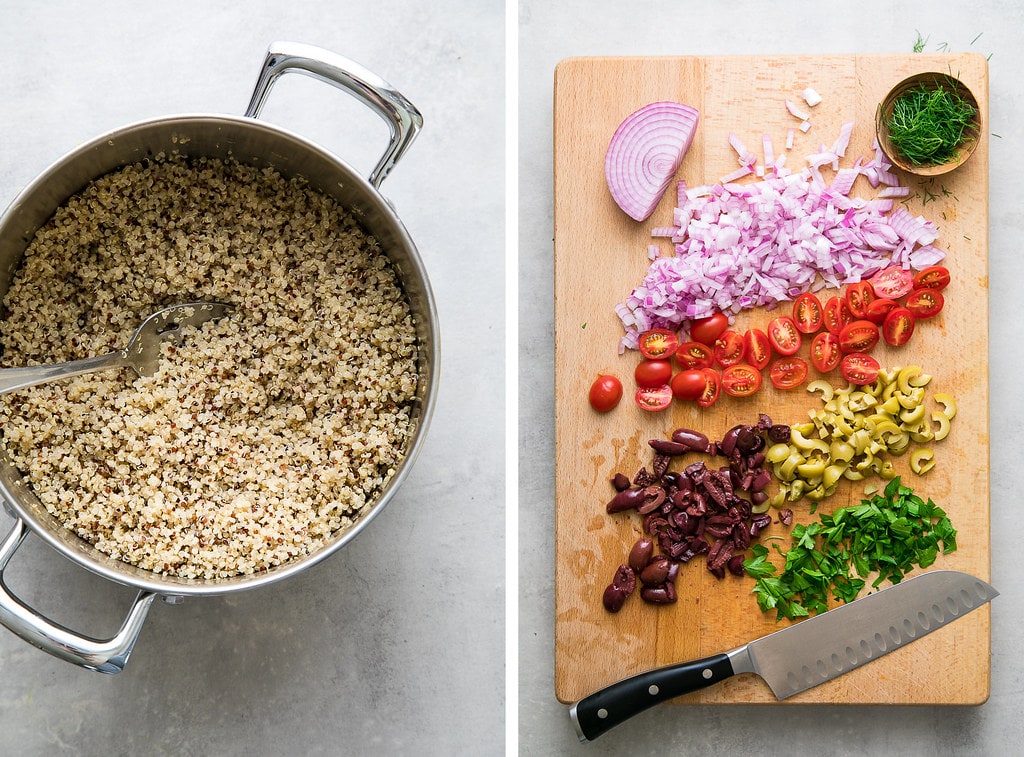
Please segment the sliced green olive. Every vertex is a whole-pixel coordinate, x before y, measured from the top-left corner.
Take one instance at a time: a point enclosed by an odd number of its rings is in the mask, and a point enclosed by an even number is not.
[[[765,453],[765,458],[768,463],[781,463],[789,457],[791,450],[788,444],[782,443],[777,443],[769,447]]]
[[[807,387],[807,391],[813,393],[818,392],[823,403],[827,403],[834,398],[835,391],[834,387],[828,382],[824,380],[819,379],[809,383]]]
[[[938,393],[934,395],[934,400],[938,403],[943,406],[943,412],[947,419],[952,420],[955,416],[957,412],[957,405],[953,397],[945,393]]]
[[[800,477],[806,480],[821,478],[826,468],[826,461],[820,458],[812,458],[801,464],[796,467],[796,471]]]
[[[944,413],[938,412],[932,412],[931,417],[932,421],[938,424],[938,428],[933,431],[933,439],[937,441],[944,439],[948,436],[950,429],[950,417]]]
[[[897,378],[897,385],[902,394],[911,394],[914,388],[921,388],[927,385],[931,380],[931,376],[923,373],[919,366],[907,366],[899,371]]]
[[[923,448],[914,451],[910,457],[910,467],[913,472],[919,475],[922,475],[933,468],[935,464],[934,456],[932,450],[928,448]]]

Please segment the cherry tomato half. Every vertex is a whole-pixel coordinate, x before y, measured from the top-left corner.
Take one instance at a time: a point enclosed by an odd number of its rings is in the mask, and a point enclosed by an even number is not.
[[[897,307],[888,314],[882,326],[882,335],[887,344],[894,346],[902,346],[909,341],[914,331],[915,318],[909,309],[901,307]]]
[[[673,397],[673,393],[671,387],[667,384],[659,387],[649,388],[642,387],[638,389],[635,395],[635,402],[642,409],[648,411],[658,411],[666,409],[671,404]]]
[[[842,355],[838,336],[828,331],[824,331],[817,334],[812,341],[810,347],[810,357],[812,365],[821,373],[829,373],[839,365]]]
[[[876,297],[896,300],[908,294],[914,287],[914,275],[909,271],[904,269],[898,265],[893,265],[880,270],[871,277],[869,281]]]
[[[674,397],[681,400],[695,401],[703,394],[708,381],[704,374],[704,369],[688,369],[676,374],[672,379],[670,385]]]
[[[589,402],[594,410],[600,412],[608,412],[618,405],[623,393],[623,386],[617,377],[609,375],[599,375],[590,387],[589,394]]]
[[[745,355],[745,345],[743,337],[737,332],[732,330],[725,330],[714,343],[714,354],[716,362],[723,367],[734,365],[743,362]]]
[[[751,328],[745,332],[744,337],[746,359],[749,364],[758,370],[764,370],[768,365],[772,356],[772,346],[766,333],[759,328]]]
[[[942,309],[944,305],[944,298],[940,291],[932,289],[917,289],[909,294],[905,302],[905,307],[917,318],[927,319],[937,315]]]
[[[680,345],[676,351],[675,356],[676,361],[683,370],[710,368],[714,363],[714,353],[711,347],[702,343],[690,341]]]
[[[798,330],[804,334],[813,334],[820,330],[823,324],[824,313],[821,303],[817,296],[810,292],[804,292],[795,299],[793,307],[793,319]]]
[[[900,305],[894,300],[886,298],[880,298],[872,301],[869,305],[867,310],[866,319],[880,326],[884,321],[886,316]]]
[[[869,281],[865,280],[847,286],[846,297],[847,304],[851,313],[854,318],[862,319],[866,317],[868,307],[875,296],[873,288]]]
[[[666,359],[671,357],[677,350],[679,343],[677,335],[672,331],[665,329],[653,329],[641,334],[638,341],[638,349],[646,359]]]
[[[653,388],[668,384],[672,377],[672,363],[667,360],[643,360],[635,368],[634,375],[637,385],[644,388]]]
[[[741,363],[727,367],[722,374],[722,383],[724,391],[729,395],[735,397],[747,397],[757,392],[762,383],[761,372],[749,364]]]
[[[845,297],[837,296],[832,296],[826,301],[823,311],[823,319],[826,329],[830,332],[838,335],[842,328],[852,321],[853,317]]]
[[[876,359],[869,355],[861,353],[852,353],[845,356],[841,363],[841,374],[849,383],[857,385],[867,385],[873,383],[878,377],[880,365]]]
[[[868,352],[876,345],[880,337],[879,327],[869,320],[855,320],[846,326],[839,334],[839,342],[841,350],[845,353]]]
[[[702,407],[708,407],[714,404],[718,400],[721,390],[722,383],[720,375],[717,370],[711,368],[702,370],[705,380],[705,386],[704,391],[700,397],[696,400],[698,405]]]
[[[772,364],[769,370],[769,374],[772,385],[778,389],[788,390],[799,386],[806,380],[809,370],[807,362],[799,357],[788,356],[776,359]]]
[[[951,278],[948,269],[940,265],[934,265],[926,268],[917,273],[914,277],[913,281],[914,289],[924,289],[943,290],[950,282]]]
[[[769,323],[767,330],[768,337],[773,349],[781,355],[787,356],[795,354],[800,348],[802,340],[801,334],[793,320],[787,316],[779,316]]]
[[[714,345],[716,341],[728,327],[729,323],[728,316],[723,313],[719,312],[707,317],[693,321],[690,327],[690,339],[710,346]]]

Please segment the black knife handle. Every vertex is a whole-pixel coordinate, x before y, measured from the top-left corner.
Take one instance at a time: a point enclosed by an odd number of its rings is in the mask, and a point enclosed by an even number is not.
[[[622,722],[658,703],[704,688],[735,674],[728,654],[723,653],[697,660],[651,670],[620,681],[583,698],[571,707],[570,713],[581,742],[591,741]]]

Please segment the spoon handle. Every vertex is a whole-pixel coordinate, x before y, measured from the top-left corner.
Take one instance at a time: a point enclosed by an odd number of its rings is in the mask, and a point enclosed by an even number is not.
[[[0,369],[0,395],[32,386],[99,370],[129,365],[123,350],[106,354],[67,362],[25,367]]]

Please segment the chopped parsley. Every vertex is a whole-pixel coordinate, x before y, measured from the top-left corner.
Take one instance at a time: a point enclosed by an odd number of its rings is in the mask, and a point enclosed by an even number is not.
[[[945,555],[956,550],[956,532],[945,512],[929,499],[925,501],[894,477],[883,492],[852,506],[838,509],[831,514],[821,514],[817,523],[795,525],[791,533],[792,547],[787,551],[773,545],[784,558],[782,573],[776,576],[777,567],[769,560],[769,548],[759,544],[752,547],[753,556],[744,562],[745,571],[757,580],[753,592],[762,611],[776,610],[777,619],[793,619],[827,611],[830,599],[846,603],[856,599],[872,573],[878,574],[871,585],[876,589],[884,582],[899,583],[905,575],[916,567],[924,568],[933,564],[940,552]]]

